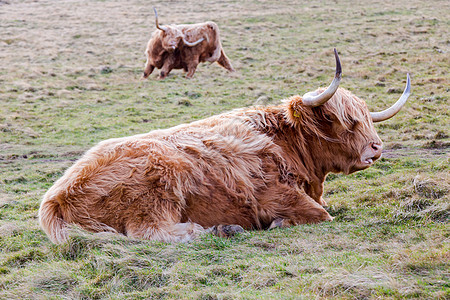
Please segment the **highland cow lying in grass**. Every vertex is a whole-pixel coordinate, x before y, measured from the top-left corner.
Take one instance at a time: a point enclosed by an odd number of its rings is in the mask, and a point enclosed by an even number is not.
[[[196,70],[198,64],[202,62],[216,62],[233,73],[234,70],[228,58],[225,54],[221,45],[219,29],[216,23],[210,21],[203,23],[193,24],[167,25],[163,26],[159,25],[156,10],[155,10],[157,30],[154,31],[146,49],[147,60],[143,76],[143,78],[147,78],[155,68],[161,69],[159,78],[163,79],[169,74],[172,69],[182,69],[187,73],[186,78],[192,78]]]
[[[133,237],[169,242],[188,241],[205,232],[211,232],[220,236],[228,236],[243,229],[263,229],[326,221],[333,219],[323,207],[326,203],[322,197],[324,180],[329,172],[349,174],[370,167],[381,155],[382,143],[372,124],[390,118],[399,111],[409,96],[410,88],[409,75],[404,93],[394,106],[382,112],[370,113],[365,102],[346,90],[338,87],[341,76],[341,65],[335,51],[337,68],[334,80],[330,86],[301,96],[294,96],[275,106],[239,109],[192,123],[129,137],[106,140],[91,149],[64,174],[45,195],[40,208],[39,215],[41,225],[52,241],[58,243],[66,241],[68,224],[76,224],[92,232],[114,232]]]

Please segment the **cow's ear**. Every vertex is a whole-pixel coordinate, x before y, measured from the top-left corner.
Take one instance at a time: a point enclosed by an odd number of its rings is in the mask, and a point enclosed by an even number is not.
[[[309,113],[307,112],[311,110],[309,107],[305,107],[302,102],[302,97],[298,95],[291,97],[285,101],[285,102],[287,106],[286,117],[289,123],[293,125],[296,124],[303,123],[305,119],[305,118],[309,118]]]

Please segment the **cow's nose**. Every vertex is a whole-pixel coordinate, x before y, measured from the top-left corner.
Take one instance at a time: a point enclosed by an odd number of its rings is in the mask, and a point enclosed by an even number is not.
[[[375,142],[371,144],[371,146],[374,152],[374,157],[372,158],[379,159],[377,158],[381,157],[382,151],[382,144],[380,143],[375,143]]]

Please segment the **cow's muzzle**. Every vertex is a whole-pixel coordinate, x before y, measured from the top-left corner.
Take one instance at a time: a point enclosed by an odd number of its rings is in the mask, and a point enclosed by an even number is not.
[[[382,143],[373,142],[369,144],[369,145],[363,153],[361,157],[361,161],[362,167],[367,167],[371,166],[374,162],[382,156]]]

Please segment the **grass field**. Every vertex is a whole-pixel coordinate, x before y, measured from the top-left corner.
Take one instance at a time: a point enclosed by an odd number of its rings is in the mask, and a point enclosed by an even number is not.
[[[450,245],[449,241],[450,141],[449,89],[450,85],[450,3],[446,1],[349,1],[159,1],[156,5],[161,23],[191,23],[213,20],[221,27],[223,47],[238,72],[230,74],[216,64],[199,66],[193,79],[187,80],[181,71],[175,69],[165,81],[158,81],[153,73],[147,81],[140,80],[145,60],[144,49],[154,27],[153,4],[146,1],[29,1],[7,0],[0,3],[0,299],[271,299],[406,299],[450,299]],[[37,213],[42,195],[83,152],[104,139],[141,133],[203,118],[238,107],[260,104],[277,104],[283,98],[313,90],[330,82],[334,71],[333,47],[339,50],[343,69],[342,85],[364,99],[373,111],[384,109],[397,100],[404,86],[407,72],[412,76],[412,94],[403,110],[391,120],[375,125],[385,145],[383,157],[372,168],[349,176],[329,175],[325,187],[325,196],[335,220],[330,223],[264,231],[246,232],[230,239],[206,236],[190,244],[168,244],[74,231],[66,244],[52,245],[38,224]]]

